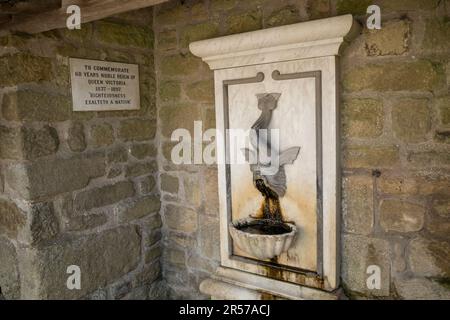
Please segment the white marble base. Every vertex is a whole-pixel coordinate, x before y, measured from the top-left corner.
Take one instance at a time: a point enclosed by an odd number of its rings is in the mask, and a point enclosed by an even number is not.
[[[338,289],[333,292],[328,292],[276,280],[228,268],[219,267],[215,274],[210,278],[204,280],[200,285],[200,290],[203,294],[208,295],[215,300],[270,300],[277,299],[300,300],[330,300],[347,299],[342,290]]]

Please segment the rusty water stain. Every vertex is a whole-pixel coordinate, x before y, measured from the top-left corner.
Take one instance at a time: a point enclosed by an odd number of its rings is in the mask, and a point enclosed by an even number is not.
[[[270,264],[266,263],[257,263],[262,268],[264,276],[277,280],[294,283],[309,287],[324,289],[324,280],[318,274],[311,272],[306,271],[302,272],[292,270],[284,269],[278,264],[278,257],[272,258]]]
[[[260,291],[261,297],[260,295],[262,301],[263,300],[280,300],[281,298],[270,293],[262,291]]]

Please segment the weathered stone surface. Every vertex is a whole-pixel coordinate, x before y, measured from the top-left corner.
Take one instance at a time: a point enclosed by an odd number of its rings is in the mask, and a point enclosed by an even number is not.
[[[345,136],[359,138],[372,138],[380,136],[383,131],[383,124],[384,112],[382,103],[376,100],[370,99],[353,99],[344,104],[343,109],[343,132]]]
[[[101,155],[95,154],[88,157],[76,157],[69,159],[62,159],[40,160],[27,164],[18,164],[11,166],[5,170],[5,179],[10,187],[19,193],[20,196],[28,200],[37,199],[41,197],[54,195],[83,188],[89,183],[90,179],[101,176],[105,174],[105,158]]]
[[[153,49],[153,33],[151,29],[147,27],[126,24],[122,24],[104,21],[98,21],[95,26],[96,28],[95,39],[104,44],[115,45],[127,47],[134,47],[146,49]]]
[[[404,20],[390,21],[383,24],[382,30],[372,30],[368,31],[365,43],[365,48],[368,56],[401,55],[408,51],[410,31],[410,22],[406,19]]]
[[[435,199],[432,204],[433,211],[439,215],[440,216],[446,218],[450,218],[450,199]]]
[[[187,96],[191,99],[195,101],[202,102],[213,103],[214,101],[214,83],[212,79],[210,80],[204,80],[197,82],[195,82],[188,84],[185,91]]]
[[[218,263],[213,260],[210,260],[196,254],[193,254],[188,257],[187,261],[187,265],[189,268],[193,268],[197,270],[211,274],[215,272],[216,268],[218,267]]]
[[[93,301],[102,300],[107,300],[108,298],[108,293],[106,289],[99,289],[90,294],[86,297],[84,298],[87,300],[95,300]]]
[[[0,194],[4,192],[4,180],[3,175],[0,167]]]
[[[185,6],[177,5],[179,6],[172,6],[168,5],[170,6],[159,8],[156,15],[156,23],[158,23],[162,25],[174,25],[178,22],[176,21],[181,21],[187,18],[189,13],[189,12]]]
[[[24,271],[21,275],[23,279],[25,293],[23,298],[36,299],[76,299],[105,286],[136,268],[140,259],[141,245],[140,247],[141,238],[135,227],[129,226],[107,230],[100,233],[87,236],[68,239],[59,242],[53,245],[36,249],[28,249],[21,253],[20,259]],[[80,267],[81,273],[81,290],[70,290],[66,288],[67,275],[66,270],[69,265],[76,265]]]
[[[152,176],[148,176],[139,181],[140,194],[146,194],[151,193],[154,189],[156,185],[156,181],[154,177]]]
[[[379,0],[379,4],[381,8],[382,12],[403,11],[427,10],[435,10],[438,6],[438,0],[398,0],[394,1],[390,0]]]
[[[156,151],[154,150],[155,146],[145,143],[147,144],[133,144],[129,149],[130,154],[135,158],[141,160],[143,159],[151,156],[155,156]]]
[[[39,129],[24,127],[19,128],[0,126],[0,158],[11,159],[23,159],[32,160],[44,156],[50,155],[55,153],[59,146],[59,141],[57,131],[53,128],[49,126],[44,126],[43,128]]]
[[[127,161],[128,159],[128,154],[127,150],[123,147],[119,146],[112,149],[109,149],[107,152],[107,159],[108,163],[123,163]]]
[[[231,34],[252,31],[262,28],[262,15],[259,10],[256,10],[245,13],[236,15],[229,16],[226,21],[227,32]]]
[[[162,154],[165,160],[172,163],[172,152],[173,148],[177,145],[177,142],[168,141],[164,141],[162,147]],[[183,152],[180,152],[180,157],[183,156]],[[189,150],[190,154],[189,152],[190,155],[192,151],[190,150]]]
[[[432,217],[427,223],[426,228],[429,233],[437,238],[446,239],[450,241],[450,220],[448,219],[443,219],[440,217],[436,216],[432,216]],[[446,213],[450,213],[450,210],[449,212]]]
[[[28,90],[20,90],[6,95],[3,100],[2,113],[4,118],[8,120],[15,121],[29,120],[34,121],[64,121],[70,119],[71,115],[71,102],[69,97],[41,92],[36,92]]]
[[[186,255],[185,251],[173,248],[167,248],[163,254],[165,261],[166,261],[171,264],[178,265],[182,267],[185,266],[186,256]]]
[[[338,0],[337,3],[337,9],[338,15],[350,14],[357,15],[365,15],[368,7],[372,4],[370,0]]]
[[[121,222],[130,221],[141,218],[148,215],[159,211],[161,202],[158,196],[147,196],[134,201],[130,207],[126,209],[120,211],[119,218]]]
[[[404,245],[398,242],[395,242],[393,248],[394,258],[393,256],[392,263],[392,267],[394,272],[396,273],[400,273],[406,270],[407,265],[406,260],[405,253],[405,249]]]
[[[107,175],[108,179],[113,179],[119,176],[123,173],[123,170],[121,166],[117,165],[118,166],[113,166],[108,170],[108,174]]]
[[[154,261],[159,258],[162,254],[162,248],[160,245],[156,245],[148,250],[145,254],[145,261],[146,263],[150,263]]]
[[[441,51],[449,53],[450,48],[450,44],[448,40],[448,34],[450,34],[450,20],[447,16],[443,18],[435,18],[429,19],[426,23],[426,27],[425,34],[423,40],[422,47],[425,49],[431,50],[434,52]]]
[[[70,231],[82,231],[95,228],[105,224],[108,220],[106,214],[103,213],[99,214],[91,214],[83,215],[71,216],[66,223],[66,229]]]
[[[181,89],[180,82],[176,81],[172,81],[168,80],[170,81],[165,81],[160,84],[159,94],[161,101],[166,102],[176,100],[180,98],[181,94]]]
[[[194,3],[191,7],[191,15],[192,19],[200,19],[198,20],[204,19],[204,17],[209,15],[208,7],[206,3],[204,2],[196,2],[198,3]]]
[[[204,205],[206,213],[214,216],[218,216],[219,201],[218,184],[218,174],[217,169],[210,168],[205,171],[204,175],[205,183],[205,188],[203,189],[205,198],[205,202]]]
[[[372,296],[388,296],[390,292],[390,253],[389,244],[386,240],[374,238],[369,238],[357,235],[344,235],[342,239],[343,243],[342,258],[342,277],[345,287],[355,292]],[[381,275],[381,288],[371,290],[367,288],[366,280],[368,276],[367,267],[371,265],[375,265],[380,267]]]
[[[52,79],[52,66],[51,59],[42,57],[34,56],[24,52],[1,56],[0,58],[0,73],[2,76],[0,79],[0,87],[7,87],[23,83],[49,81]]]
[[[450,153],[443,151],[419,151],[417,152],[410,152],[408,155],[407,160],[413,165],[419,166],[436,167],[446,166],[450,165]]]
[[[161,230],[153,230],[153,231],[147,234],[144,240],[144,245],[147,247],[149,247],[160,241],[162,238],[162,234]]]
[[[166,174],[162,174],[160,178],[161,180],[161,190],[167,192],[174,194],[177,194],[179,190],[179,182],[177,177]]]
[[[132,289],[132,285],[130,281],[124,281],[126,282],[120,281],[119,282],[112,285],[111,288],[111,294],[113,298],[113,299],[117,300],[122,299],[129,293],[130,293]]]
[[[166,30],[162,32],[160,32],[157,36],[157,49],[159,50],[163,50],[167,51],[172,50],[177,48],[177,37],[176,30]]]
[[[374,201],[373,198],[373,177],[357,176],[352,176],[344,178],[343,193],[343,205],[342,209],[344,217],[344,227],[347,232],[365,235],[370,234],[372,230],[374,221],[373,212]]]
[[[165,211],[164,220],[168,228],[178,231],[189,233],[195,232],[197,229],[197,213],[190,209],[172,205],[166,205]]]
[[[399,176],[393,176],[391,177],[382,175],[378,182],[379,189],[381,193],[388,194],[415,194],[418,190],[418,186],[416,180],[412,178]]]
[[[420,237],[411,241],[408,249],[409,253],[409,262],[412,272],[418,276],[431,277],[450,277],[450,264],[448,258],[450,255],[450,243],[445,241],[430,240]]]
[[[450,300],[450,293],[449,288],[439,284],[439,282],[435,280],[431,280],[422,278],[416,278],[418,279],[396,280],[395,283],[395,287],[398,293],[403,299],[412,300],[418,300],[443,299]]]
[[[140,25],[152,25],[153,17],[153,7],[148,7],[140,9],[125,12],[114,16],[114,18],[126,23]]]
[[[106,123],[105,124],[95,125],[94,124],[91,128],[91,137],[94,147],[101,147],[111,145],[114,141],[114,131],[111,125]]]
[[[269,27],[273,27],[278,26],[295,23],[300,21],[300,14],[298,10],[295,6],[288,6],[284,8],[283,8],[272,13],[270,15],[265,21],[265,25]]]
[[[63,88],[67,90],[69,90],[70,84],[70,70],[69,66],[65,65],[61,61],[57,61],[56,63],[55,70],[55,76],[54,81],[55,85],[59,88]]]
[[[148,119],[125,119],[120,124],[119,137],[126,141],[137,141],[153,139],[155,137],[156,129],[156,121]]]
[[[8,127],[0,125],[0,158],[5,159],[19,159],[23,158],[23,153],[21,132],[19,128]]]
[[[168,238],[169,242],[175,245],[184,247],[192,249],[196,247],[197,246],[197,242],[193,235],[180,233],[176,231],[171,231],[169,230],[168,234]]]
[[[58,149],[59,145],[59,141],[58,134],[55,128],[49,126],[45,126],[41,129],[35,129],[26,127],[22,128],[23,142],[23,148],[24,158],[30,160],[49,155],[56,153]]]
[[[399,151],[398,147],[394,146],[348,146],[344,152],[344,163],[345,167],[358,168],[373,168],[390,167],[394,165],[398,162],[399,158]]]
[[[22,213],[15,203],[5,200],[0,199],[0,231],[12,238],[16,238],[19,230],[25,225],[26,219],[25,215]]]
[[[63,28],[59,29],[58,30],[62,37],[72,42],[79,42],[90,41],[92,40],[93,28],[93,23],[82,23],[80,29],[74,29],[72,30]]]
[[[16,251],[13,244],[6,239],[0,237],[0,286],[3,296],[7,299],[11,300],[20,298],[20,281]]]
[[[128,177],[135,177],[144,175],[153,174],[157,169],[157,165],[155,161],[151,161],[153,162],[135,163],[129,164],[126,168],[125,172],[125,176]]]
[[[344,86],[347,91],[361,91],[365,90],[382,91],[432,91],[444,83],[444,76],[442,71],[439,66],[434,65],[430,62],[425,60],[421,60],[413,62],[390,63],[380,64],[371,64],[355,68],[349,71],[344,77]]]
[[[173,131],[179,128],[185,128],[189,130],[192,135],[194,126],[194,121],[202,121],[202,115],[201,108],[197,106],[192,106],[176,105],[174,106],[168,106],[162,109],[161,108],[160,118],[162,126],[162,134],[166,137],[170,138]]]
[[[38,245],[44,242],[54,238],[59,232],[59,223],[54,210],[52,203],[36,203],[31,206],[29,227],[30,231],[30,240],[29,240],[32,245]]]
[[[446,197],[450,194],[450,177],[441,175],[433,177],[423,177],[418,180],[418,194],[425,195],[435,195],[433,196],[440,195]]]
[[[133,183],[128,181],[122,181],[115,184],[101,187],[93,189],[89,189],[79,193],[75,197],[74,202],[74,206],[76,210],[80,211],[89,210],[93,208],[97,208],[116,203],[122,200],[130,197],[135,194]]]
[[[160,67],[162,73],[165,77],[182,76],[188,76],[196,73],[201,66],[202,63],[200,59],[197,58],[190,54],[176,54],[174,55],[166,56],[162,59]]]
[[[162,227],[162,223],[161,216],[158,214],[154,214],[145,219],[143,223],[143,228],[151,233],[156,229],[158,229]]]
[[[450,130],[436,130],[434,136],[434,141],[440,143],[450,143]]]
[[[136,274],[136,279],[133,281],[134,285],[149,285],[155,281],[156,280],[157,280],[161,273],[161,267],[159,261],[155,261],[149,265],[144,266],[142,270]],[[130,299],[135,299],[134,295],[137,293],[135,292],[131,295]],[[147,299],[146,296],[145,299]]]
[[[324,18],[330,16],[331,12],[331,8],[330,1],[328,0],[314,0],[308,2],[308,11],[311,19],[315,19]]]
[[[405,142],[418,142],[425,141],[427,133],[431,130],[431,113],[428,105],[428,101],[424,99],[420,100],[404,100],[400,101],[393,106],[392,114],[393,128],[396,136]]]
[[[214,11],[220,11],[225,10],[227,11],[233,9],[239,2],[239,0],[216,0],[211,2],[211,10]]]
[[[189,43],[196,41],[217,37],[219,33],[219,26],[218,22],[206,22],[198,24],[186,26],[182,31],[181,36],[181,45],[184,47],[188,47]]]
[[[450,125],[450,97],[445,97],[447,98],[441,98],[436,101],[436,104],[439,110],[440,116],[440,120],[443,125]]]
[[[11,34],[3,36],[0,39],[0,45],[6,47],[21,49],[24,49],[27,45],[27,41],[31,38],[29,35],[23,34]]]
[[[388,232],[392,231],[399,232],[413,232],[421,230],[423,228],[424,222],[425,209],[423,206],[399,200],[384,200],[381,205],[380,210],[380,224],[383,229]]]
[[[200,206],[202,202],[202,190],[203,188],[200,180],[195,176],[186,176],[183,181],[184,188],[185,198],[188,202],[190,204],[196,207]]]
[[[213,260],[220,261],[220,241],[219,220],[217,217],[203,216],[198,220],[200,221],[199,232],[198,244],[199,248],[199,253],[205,257]]]
[[[69,129],[68,132],[67,142],[71,151],[76,152],[81,152],[85,150],[87,146],[84,131],[84,126],[82,122],[73,122]]]

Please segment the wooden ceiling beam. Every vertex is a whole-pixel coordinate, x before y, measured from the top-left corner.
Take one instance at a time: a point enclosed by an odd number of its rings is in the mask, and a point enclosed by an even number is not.
[[[0,25],[0,35],[10,32],[21,32],[30,34],[34,34],[66,27],[66,21],[69,16],[66,12],[68,5],[76,4],[80,7],[81,13],[81,22],[84,23],[106,18],[110,16],[151,6],[168,1],[169,0],[129,0],[125,1],[121,0],[62,0],[60,8],[31,15],[21,16],[14,17],[12,22]]]

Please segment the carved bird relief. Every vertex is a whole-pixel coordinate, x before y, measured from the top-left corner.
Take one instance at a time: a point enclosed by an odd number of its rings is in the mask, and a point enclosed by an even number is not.
[[[297,158],[300,151],[300,147],[292,147],[280,152],[272,147],[269,139],[260,134],[260,129],[268,129],[272,116],[273,111],[277,108],[278,99],[282,95],[279,93],[265,93],[256,95],[258,102],[258,107],[261,111],[261,115],[251,127],[253,129],[250,134],[250,143],[256,151],[246,148],[242,150],[247,161],[250,162],[250,169],[253,174],[253,182],[258,191],[262,194],[265,200],[262,209],[264,218],[275,220],[282,220],[279,202],[279,197],[283,197],[286,192],[286,175],[284,166],[288,164],[293,164]],[[261,163],[258,156],[259,152],[266,152],[270,149],[271,155],[270,159],[278,159],[278,163]],[[274,165],[278,165],[273,174],[268,174],[266,169]],[[268,150],[260,150],[265,147]]]

